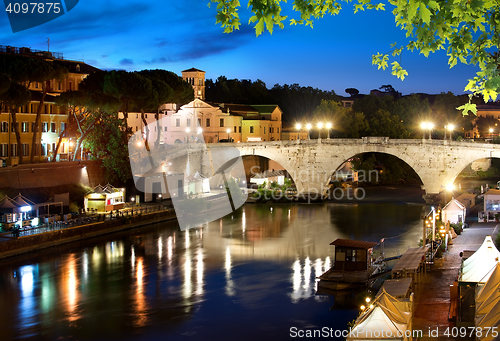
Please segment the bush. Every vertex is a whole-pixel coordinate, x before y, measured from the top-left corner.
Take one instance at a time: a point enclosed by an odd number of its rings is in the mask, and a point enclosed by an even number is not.
[[[461,223],[454,223],[450,224],[450,227],[452,227],[457,235],[460,235],[461,234],[463,230],[462,225]]]

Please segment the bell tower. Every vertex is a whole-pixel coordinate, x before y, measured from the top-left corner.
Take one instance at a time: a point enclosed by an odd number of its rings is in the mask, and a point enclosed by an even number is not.
[[[194,98],[197,99],[205,100],[205,71],[200,70],[195,68],[192,68],[182,71],[182,78],[187,82],[192,85],[194,92]]]

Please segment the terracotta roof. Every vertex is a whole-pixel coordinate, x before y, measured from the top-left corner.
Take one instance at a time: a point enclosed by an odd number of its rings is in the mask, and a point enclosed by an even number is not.
[[[339,238],[329,244],[332,245],[346,247],[351,248],[368,249],[373,248],[376,244],[377,246],[378,242],[374,242],[360,241],[355,240],[341,239]]]

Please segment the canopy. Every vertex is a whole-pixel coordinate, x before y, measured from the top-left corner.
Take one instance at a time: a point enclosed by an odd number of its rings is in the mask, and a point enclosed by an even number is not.
[[[464,261],[461,273],[459,278],[459,282],[482,283],[486,282],[491,274],[491,271],[495,265],[500,261],[500,253],[493,243],[491,236],[486,236],[485,240],[478,250],[474,254]]]
[[[354,327],[347,338],[347,340],[366,339],[386,339],[391,338],[400,339],[404,339],[405,332],[407,329],[407,325],[397,323],[391,320],[382,307],[376,306],[368,313],[366,315],[364,319]]]
[[[374,307],[359,317],[352,331],[347,338],[348,340],[371,339],[394,339],[405,340],[405,331],[410,327],[411,317],[410,308],[407,303],[398,300],[390,295],[382,288],[378,296],[372,303]]]
[[[493,269],[489,278],[485,285],[481,289],[478,294],[476,298],[476,318],[487,314],[500,299],[500,263],[497,263]]]
[[[494,327],[498,327],[495,329],[498,330],[500,326],[500,301],[497,301],[491,309],[487,314],[481,317],[476,317],[476,329],[480,328],[484,331],[487,331],[483,328],[490,328],[490,332],[487,337],[481,338],[479,339],[488,341],[491,340],[495,340],[496,338],[492,336],[492,332]]]

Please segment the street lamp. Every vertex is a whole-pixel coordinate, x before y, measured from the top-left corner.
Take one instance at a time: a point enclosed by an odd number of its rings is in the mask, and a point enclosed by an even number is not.
[[[187,143],[189,143],[189,137],[190,129],[188,126],[185,130],[187,134]]]
[[[425,130],[429,130],[429,137],[430,141],[432,139],[431,134],[432,128],[433,130],[434,124],[431,122],[422,122],[421,124],[421,128],[422,128],[424,132],[423,133],[423,139],[425,139]]]
[[[327,140],[328,139],[330,139],[330,129],[332,128],[332,124],[331,123],[327,123],[326,126],[328,134]]]
[[[300,131],[302,127],[303,126],[299,123],[297,123],[295,127],[296,127],[297,131],[297,140],[300,140]]]
[[[306,129],[308,133],[308,139],[310,139],[310,130],[312,127],[313,126],[309,123],[306,124]]]
[[[492,138],[492,134],[494,130],[493,128],[489,128],[489,130],[490,136],[488,137]]]
[[[449,125],[445,126],[445,134],[444,138],[446,141],[446,130],[450,131],[449,132],[449,138],[451,142],[452,138],[452,133],[455,127],[453,124],[447,124]]]
[[[317,126],[319,130],[319,137],[317,138],[321,139],[321,130],[323,127],[323,123],[321,122],[320,121],[317,125]]]
[[[226,131],[228,135],[228,141],[230,139],[229,132],[230,134],[230,129],[228,128],[227,127]]]

